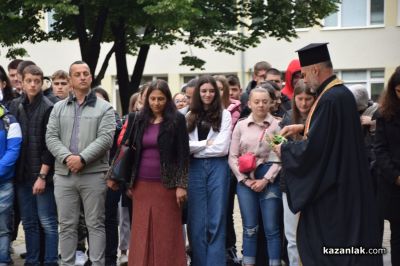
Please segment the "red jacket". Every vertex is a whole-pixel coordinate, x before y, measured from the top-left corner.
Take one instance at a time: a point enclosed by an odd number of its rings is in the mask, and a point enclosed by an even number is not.
[[[294,91],[294,89],[292,86],[292,78],[294,73],[302,70],[301,69],[300,63],[298,59],[295,59],[291,61],[287,68],[285,76],[285,86],[282,90],[282,93],[286,95],[289,99],[292,99]]]

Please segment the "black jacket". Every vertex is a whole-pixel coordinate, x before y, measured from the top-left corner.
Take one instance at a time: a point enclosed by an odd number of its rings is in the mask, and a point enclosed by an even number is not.
[[[400,186],[396,185],[395,181],[400,175],[400,112],[393,120],[389,121],[386,120],[378,114],[375,136],[375,142],[374,146],[376,158],[376,162],[375,166],[378,174],[378,196],[384,217],[386,219],[400,222]]]
[[[373,266],[382,265],[382,258],[378,256],[327,256],[322,253],[323,247],[349,247],[353,246],[378,247],[382,241],[379,228],[378,208],[373,189],[363,142],[360,120],[353,95],[344,85],[338,84],[321,96],[311,120],[308,138],[304,140],[286,143],[281,146],[281,152],[282,166],[285,170],[288,204],[293,212],[301,211],[297,231],[297,246],[303,265],[322,265],[326,266],[347,265],[354,265]],[[317,91],[320,95],[336,77],[332,76],[323,82]]]
[[[47,148],[45,141],[46,130],[49,117],[54,104],[46,97],[44,97],[43,93],[39,93],[35,98],[33,102],[30,104],[25,94],[12,103],[13,107],[13,113],[20,124],[22,133],[22,141],[20,157],[17,163],[16,174],[16,182],[29,182],[33,183],[37,178],[40,172],[42,163],[50,166],[50,170],[47,176],[47,181],[52,181],[54,165],[54,158]]]
[[[173,129],[168,129],[166,123],[161,122],[158,138],[158,145],[160,153],[161,175],[162,184],[167,188],[172,188],[179,187],[186,188],[188,180],[188,170],[190,153],[189,148],[189,139],[186,127],[186,121],[184,116],[177,111]],[[139,171],[142,149],[142,140],[145,128],[145,123],[141,114],[139,113],[130,113],[126,132],[129,132],[132,126],[134,126],[131,138],[131,144],[136,130],[137,136],[134,143],[135,151],[133,165],[132,176],[135,177]],[[131,124],[136,114],[138,116],[134,125]],[[126,141],[127,134],[125,134],[122,143]]]
[[[53,90],[52,92],[52,87],[49,88],[43,91],[43,95],[49,99],[53,104],[54,104],[61,100],[60,99],[54,95]]]

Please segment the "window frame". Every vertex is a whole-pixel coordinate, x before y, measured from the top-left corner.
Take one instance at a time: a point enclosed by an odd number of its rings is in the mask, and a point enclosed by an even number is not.
[[[369,98],[371,99],[372,88],[371,84],[382,84],[383,86],[382,90],[384,89],[385,79],[385,68],[376,68],[372,69],[352,69],[338,70],[336,73],[339,79],[343,80],[343,81],[346,85],[365,84],[368,92]],[[350,80],[350,81],[341,79],[343,78],[343,72],[348,72],[351,71],[365,71],[366,73],[366,78],[365,80],[359,79],[361,80]],[[372,78],[370,73],[374,71],[382,71],[384,75],[380,78]]]
[[[379,24],[371,24],[371,0],[365,0],[366,2],[366,15],[365,19],[366,21],[366,25],[354,26],[343,26],[342,23],[342,3],[337,3],[338,9],[336,13],[337,13],[337,22],[336,26],[325,26],[325,19],[324,17],[322,25],[322,30],[327,30],[325,31],[334,30],[352,29],[373,28],[380,28],[385,27],[385,19],[386,7],[385,2],[386,1],[382,0],[384,5],[383,10],[383,23]],[[398,18],[398,21],[400,25],[400,18]],[[400,15],[400,8],[399,6],[399,12],[398,12]],[[399,4],[400,6],[400,0],[398,0]]]

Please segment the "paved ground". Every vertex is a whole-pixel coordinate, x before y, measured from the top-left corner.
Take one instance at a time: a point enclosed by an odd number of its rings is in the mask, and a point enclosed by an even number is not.
[[[21,226],[20,228],[19,235],[17,240],[15,241],[13,245],[15,252],[12,256],[15,266],[24,266],[24,260],[20,259],[19,254],[25,252],[25,245],[23,231]],[[237,200],[235,203],[234,217],[236,234],[237,234],[237,250],[240,251],[242,247],[242,232],[240,212],[238,208]],[[385,229],[384,234],[383,247],[387,248],[388,253],[384,257],[384,266],[391,266],[390,255],[390,232],[389,225],[385,220]]]

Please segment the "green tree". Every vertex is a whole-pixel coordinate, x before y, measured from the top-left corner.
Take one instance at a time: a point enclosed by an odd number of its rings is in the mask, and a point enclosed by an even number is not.
[[[210,46],[217,51],[231,54],[258,45],[262,38],[271,37],[289,40],[296,37],[296,26],[306,27],[318,24],[320,20],[335,10],[337,0],[281,0],[277,1],[257,0],[142,0],[69,0],[5,0],[0,3],[0,29],[12,29],[0,31],[0,44],[9,47],[26,41],[35,42],[47,40],[61,41],[66,39],[79,41],[82,59],[88,63],[95,78],[94,84],[99,84],[104,75],[111,57],[115,55],[118,82],[123,111],[127,111],[129,98],[138,88],[143,72],[150,47],[155,44],[164,49],[180,41],[190,47],[204,48]],[[53,30],[47,33],[43,32],[37,25],[43,12],[52,11],[55,22],[52,26]],[[194,68],[201,68],[205,62],[200,58],[188,55],[188,51],[182,51],[182,65],[188,65]],[[103,42],[113,44],[101,66],[97,72],[99,56]],[[137,59],[132,73],[128,73],[127,55],[136,55]],[[12,56],[22,51],[14,48],[8,56]]]

